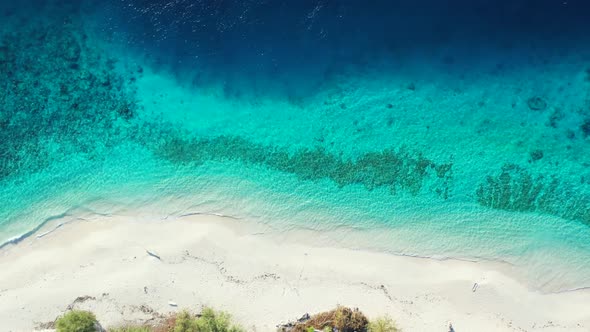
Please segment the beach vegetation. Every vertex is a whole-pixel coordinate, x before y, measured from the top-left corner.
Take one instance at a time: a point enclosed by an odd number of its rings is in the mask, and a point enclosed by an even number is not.
[[[377,318],[370,321],[367,331],[370,332],[401,332],[401,329],[398,328],[395,323],[394,320],[387,316],[383,316]]]
[[[195,318],[191,316],[189,312],[184,310],[176,315],[175,323],[173,331],[176,332],[198,332],[196,320]]]
[[[176,332],[240,332],[245,331],[243,328],[231,322],[231,317],[227,312],[212,310],[214,309],[206,307],[202,310],[201,314],[195,317],[191,315],[187,310],[183,311],[177,315],[173,331]]]
[[[339,330],[339,331],[346,332],[365,331],[368,324],[368,320],[364,314],[360,310],[356,309],[352,309],[347,307],[340,306],[335,310],[333,326]]]
[[[122,327],[110,329],[109,328],[108,332],[150,332],[154,331],[149,327],[143,326],[124,326],[126,327]]]
[[[320,331],[330,331],[337,330],[340,332],[356,332],[367,331],[367,327],[369,322],[365,315],[359,310],[341,306],[339,306],[332,310],[316,314],[310,317],[309,319],[297,322],[293,327],[291,331],[297,332]]]
[[[387,316],[383,316],[370,321],[359,309],[339,306],[334,309],[313,315],[306,314],[295,322],[278,326],[278,331],[301,332],[331,332],[335,331],[342,332],[401,332],[394,320]],[[219,311],[206,307],[198,314],[194,314],[187,310],[166,316],[161,316],[152,324],[126,325],[109,328],[107,332],[245,332],[244,328],[232,322],[231,316],[223,311]],[[56,320],[57,332],[98,332],[105,331],[100,325],[93,313],[86,311],[73,310]]]
[[[97,332],[97,328],[98,324],[97,320],[94,314],[88,311],[72,310],[67,313],[61,317],[57,319],[56,326],[57,332]]]
[[[221,311],[217,311],[206,306],[200,314],[196,315],[187,310],[171,315],[154,326],[140,325],[127,325],[122,327],[110,328],[108,332],[241,332],[245,331],[242,327],[232,322],[231,317],[228,313]]]

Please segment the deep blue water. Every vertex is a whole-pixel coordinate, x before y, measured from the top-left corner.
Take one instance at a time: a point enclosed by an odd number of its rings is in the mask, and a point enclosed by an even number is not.
[[[590,217],[590,4],[580,1],[92,1],[48,1],[1,3],[0,40],[0,167],[0,243],[19,237],[47,222],[96,214],[112,215],[139,210],[160,219],[195,212],[225,213],[268,224],[279,231],[303,227],[335,235],[340,244],[408,255],[502,261],[513,265],[516,272],[537,287],[550,291],[590,286]]]
[[[128,45],[183,74],[196,66],[202,66],[216,73],[211,75],[229,85],[228,89],[240,90],[238,80],[245,76],[272,90],[261,81],[298,82],[300,96],[309,96],[328,77],[344,70],[348,66],[362,67],[373,62],[385,62],[395,67],[417,58],[428,65],[441,65],[445,71],[453,72],[460,68],[472,68],[483,62],[498,62],[498,66],[520,65],[534,58],[579,51],[588,41],[590,6],[586,1],[501,1],[483,0],[467,1],[187,1],[104,1],[97,7],[104,7],[104,29],[123,35]],[[208,78],[197,83],[206,84],[212,77]]]

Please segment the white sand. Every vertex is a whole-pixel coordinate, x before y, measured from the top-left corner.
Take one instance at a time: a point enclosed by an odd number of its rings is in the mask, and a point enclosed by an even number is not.
[[[307,312],[312,313],[333,308],[337,304],[358,307],[370,317],[387,313],[393,317],[404,331],[447,331],[451,321],[456,331],[590,331],[590,291],[586,290],[557,294],[540,295],[500,272],[498,267],[490,264],[412,258],[338,248],[324,248],[301,243],[314,241],[314,233],[275,233],[262,227],[213,216],[193,216],[174,220],[148,221],[146,217],[106,217],[88,222],[80,221],[67,224],[40,238],[34,236],[0,250],[0,331],[32,331],[37,323],[53,321],[78,297],[91,296],[74,304],[75,308],[93,310],[104,326],[128,322],[141,322],[154,318],[155,312],[163,314],[183,308],[198,310],[203,304],[228,311],[251,331],[274,331],[276,324],[297,318]],[[160,256],[161,260],[147,255],[146,248]],[[479,284],[476,292],[471,291],[475,281]],[[178,307],[169,306],[169,300],[177,303]]]

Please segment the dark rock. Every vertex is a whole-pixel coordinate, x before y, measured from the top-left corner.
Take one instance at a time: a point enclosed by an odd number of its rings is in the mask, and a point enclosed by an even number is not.
[[[300,318],[299,317],[298,322],[304,322],[310,319],[310,315],[307,313],[305,314]]]
[[[542,111],[546,109],[547,107],[547,102],[543,99],[540,97],[536,96],[528,99],[527,102],[529,109],[536,111]]]
[[[94,328],[96,332],[107,332],[107,330],[102,327],[99,322],[95,322],[94,324]]]

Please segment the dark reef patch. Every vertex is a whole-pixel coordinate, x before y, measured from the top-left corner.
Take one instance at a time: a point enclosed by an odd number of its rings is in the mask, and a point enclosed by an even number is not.
[[[575,220],[590,225],[590,194],[584,194],[588,188],[584,191],[574,185],[560,181],[556,176],[539,175],[535,176],[522,167],[512,164],[505,164],[499,173],[487,177],[485,182],[480,184],[476,192],[477,200],[482,206],[509,211],[524,212],[538,212],[556,216],[569,220]]]
[[[414,195],[419,194],[428,182],[430,189],[443,199],[448,199],[452,174],[452,163],[437,164],[425,157],[420,153],[403,148],[366,153],[354,160],[341,158],[320,147],[309,149],[301,149],[293,153],[288,153],[286,149],[260,145],[239,137],[223,136],[210,139],[182,139],[180,135],[170,134],[156,150],[157,154],[173,162],[185,164],[199,165],[207,161],[239,161],[248,164],[264,165],[272,169],[293,174],[304,180],[330,179],[340,187],[353,184],[361,184],[369,190],[386,186],[394,194],[401,190]]]
[[[533,162],[540,160],[544,157],[544,153],[542,150],[538,149],[537,149],[530,152],[530,160]]]
[[[556,128],[558,127],[559,122],[565,118],[565,114],[561,109],[557,109],[557,107],[551,114],[548,120],[548,122],[547,124],[549,127]]]

